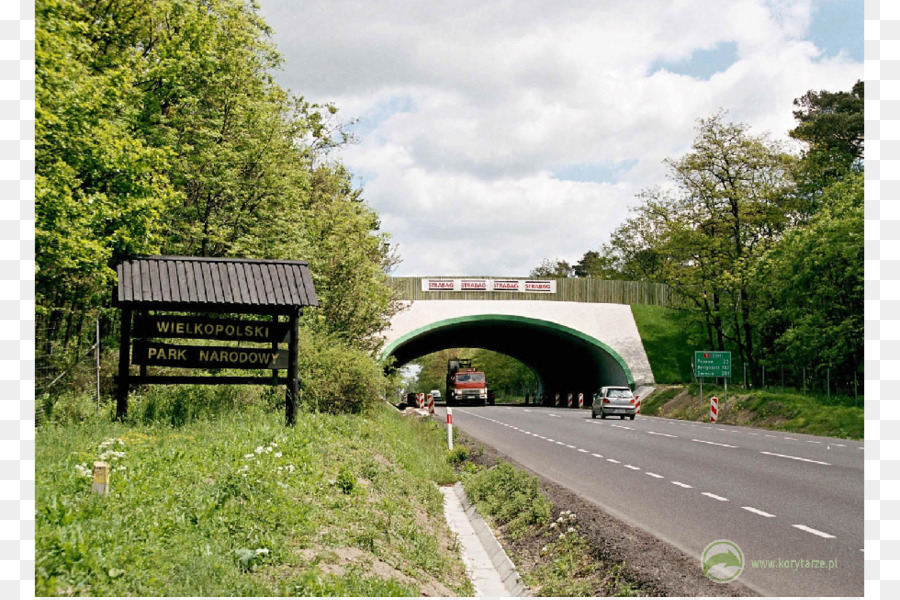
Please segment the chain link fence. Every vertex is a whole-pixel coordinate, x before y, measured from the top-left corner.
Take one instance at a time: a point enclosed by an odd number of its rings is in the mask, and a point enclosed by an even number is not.
[[[36,422],[40,423],[48,406],[52,405],[56,398],[64,392],[75,390],[79,393],[91,395],[99,405],[101,401],[102,383],[107,384],[112,375],[103,364],[104,354],[117,345],[120,325],[112,310],[83,313],[60,310],[52,310],[36,317],[35,332],[35,372]]]

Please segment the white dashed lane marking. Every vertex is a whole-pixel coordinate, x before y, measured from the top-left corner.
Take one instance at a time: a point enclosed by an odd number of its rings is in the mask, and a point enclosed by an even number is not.
[[[759,452],[762,454],[784,458],[806,462],[818,464],[827,466],[831,466],[831,464],[826,462],[809,459],[793,456],[774,453],[765,451]]]
[[[648,431],[647,433],[653,435],[663,436],[671,438],[677,438],[678,436],[666,433],[660,433],[652,431]]]
[[[632,465],[625,464],[624,467],[633,470],[640,470],[640,468]]]
[[[693,486],[680,482],[676,481],[672,481],[671,483],[675,485],[683,488],[688,489],[692,488]]]
[[[663,477],[664,476],[660,475],[650,472],[646,472],[646,475],[659,479],[662,479]]]
[[[750,512],[764,517],[773,518],[776,516],[766,512],[752,507],[744,506],[741,508]]]
[[[708,492],[703,492],[702,495],[712,498],[719,501],[728,501],[728,499]]]
[[[583,453],[587,453],[589,452],[588,450],[579,448],[578,451]]]
[[[829,539],[833,539],[835,536],[809,527],[801,524],[793,524],[792,526],[796,528],[818,536],[824,538]]]
[[[594,453],[591,453],[592,456],[599,458],[604,458],[603,455]]]
[[[723,447],[732,448],[738,448],[737,446],[726,444],[714,442],[695,439],[690,440],[692,441],[712,445]]]
[[[609,462],[616,464],[620,464],[620,461],[613,459],[607,458],[606,460]]]

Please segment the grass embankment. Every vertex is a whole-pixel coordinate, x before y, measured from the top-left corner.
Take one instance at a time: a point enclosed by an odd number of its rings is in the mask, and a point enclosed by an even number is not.
[[[819,396],[788,391],[764,390],[746,390],[729,387],[727,409],[721,422],[738,425],[744,425],[774,430],[851,439],[864,439],[864,412],[862,406],[855,406],[853,398],[841,396]],[[709,397],[718,396],[721,410],[724,397],[722,386],[704,383],[702,404],[699,395],[699,383],[686,385],[664,386],[655,391],[642,401],[641,410],[643,414],[697,421],[709,421]]]
[[[623,575],[623,563],[614,563],[604,558],[598,548],[590,544],[580,531],[576,513],[556,509],[551,502],[540,490],[537,478],[502,462],[490,468],[481,467],[467,461],[462,466],[464,487],[468,496],[480,513],[488,518],[494,528],[507,538],[526,542],[518,545],[537,547],[536,556],[528,557],[512,555],[524,583],[538,596],[629,596],[642,595],[641,590]]]
[[[446,434],[437,422],[406,419],[391,408],[380,406],[363,416],[299,413],[295,428],[285,428],[282,413],[253,405],[233,413],[187,422],[178,428],[168,424],[113,424],[106,414],[68,425],[45,423],[36,433],[36,595],[189,596],[302,596],[471,595],[473,590],[459,558],[457,545],[444,520],[442,497],[435,484],[451,483],[458,478],[446,459]],[[109,496],[91,494],[90,467],[101,458],[112,464]],[[131,408],[135,415],[146,414],[138,401]]]
[[[716,395],[723,400],[723,387],[704,382],[704,401],[701,406],[699,395],[699,384],[692,381],[691,363],[694,349],[699,349],[706,344],[699,326],[691,322],[684,311],[649,305],[632,305],[632,311],[657,384],[666,384],[642,401],[641,413],[672,418],[692,420],[709,420],[709,396]],[[725,416],[728,423],[785,431],[853,439],[863,439],[864,419],[863,408],[851,397],[810,393],[804,394],[798,390],[769,388],[761,390],[745,390],[739,386],[729,386],[729,412]]]

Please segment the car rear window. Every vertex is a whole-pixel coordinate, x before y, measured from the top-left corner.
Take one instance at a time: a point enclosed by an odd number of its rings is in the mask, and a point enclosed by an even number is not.
[[[631,390],[623,389],[612,389],[608,390],[607,397],[612,398],[629,398],[633,396]]]

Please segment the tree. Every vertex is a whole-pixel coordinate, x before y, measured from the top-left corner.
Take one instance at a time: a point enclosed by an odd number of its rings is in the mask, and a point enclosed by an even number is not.
[[[864,330],[864,290],[863,173],[854,173],[827,187],[822,193],[822,207],[808,224],[790,231],[762,256],[753,271],[753,294],[761,308],[759,324],[762,337],[772,341],[764,351],[772,358],[800,366],[831,368],[833,377],[852,377],[862,366]]]
[[[794,220],[798,206],[789,174],[794,160],[781,147],[764,136],[751,135],[746,125],[726,122],[722,113],[701,121],[691,151],[680,159],[667,161],[673,186],[669,189],[653,188],[641,193],[643,203],[635,209],[635,215],[614,233],[612,242],[623,263],[645,271],[648,277],[668,284],[695,306],[707,327],[710,345],[719,350],[732,343],[755,376],[757,356],[754,309],[757,305],[751,294],[751,268],[756,260]]]
[[[864,136],[864,83],[858,80],[849,92],[809,91],[801,97],[794,100],[794,104],[798,109],[792,113],[799,123],[789,134],[792,138],[805,142],[808,146],[798,166],[797,179],[800,191],[809,198],[811,212],[818,206],[817,198],[830,183],[844,177],[849,173],[863,170]]]
[[[535,278],[567,278],[573,276],[573,267],[566,261],[559,259],[552,260],[550,259],[544,259],[539,266],[535,268],[530,272],[529,276]]]

